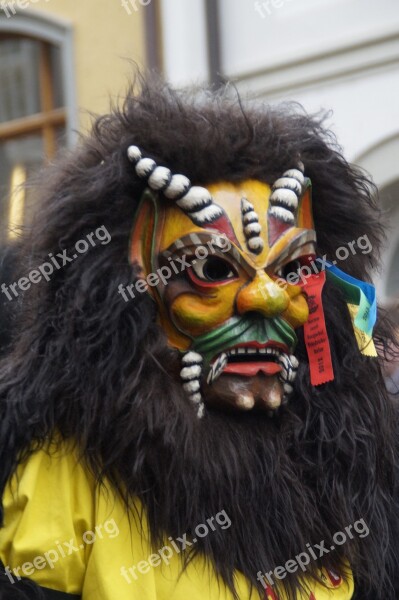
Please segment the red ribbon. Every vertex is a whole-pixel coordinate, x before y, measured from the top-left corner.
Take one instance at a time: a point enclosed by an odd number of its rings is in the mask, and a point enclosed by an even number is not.
[[[311,385],[317,386],[333,380],[334,378],[330,347],[326,326],[322,301],[322,291],[326,278],[326,274],[324,270],[318,274],[314,274],[307,277],[302,288],[307,297],[309,308],[309,316],[308,320],[304,325],[304,333],[305,343],[309,360]]]

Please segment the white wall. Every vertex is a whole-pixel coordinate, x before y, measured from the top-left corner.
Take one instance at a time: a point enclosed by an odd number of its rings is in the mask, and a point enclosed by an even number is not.
[[[164,73],[167,80],[176,85],[182,86],[188,83],[198,83],[207,81],[208,74],[207,40],[206,27],[205,8],[203,0],[160,0],[163,37],[163,51]]]
[[[301,61],[317,54],[334,52],[343,47],[369,41],[382,35],[397,34],[399,23],[399,5],[398,0],[319,0],[220,0],[222,9],[223,47],[223,59],[225,73],[232,77],[271,68],[294,60]]]
[[[220,0],[222,67],[223,75],[237,82],[239,89],[274,102],[290,99],[300,101],[310,113],[322,109],[332,109],[334,113],[331,123],[349,159],[354,159],[394,133],[399,133],[399,0],[286,0]],[[165,74],[172,83],[179,85],[203,81],[208,78],[206,31],[204,0],[161,0],[163,25]]]
[[[335,133],[348,159],[355,161],[368,150],[390,138],[395,134],[399,135],[399,70],[398,65],[384,67],[380,70],[359,73],[317,85],[307,89],[297,89],[272,98],[272,103],[284,100],[295,100],[299,102],[310,112],[317,112],[321,110],[333,110],[332,116],[326,121]],[[399,159],[396,164],[398,177],[399,175]]]

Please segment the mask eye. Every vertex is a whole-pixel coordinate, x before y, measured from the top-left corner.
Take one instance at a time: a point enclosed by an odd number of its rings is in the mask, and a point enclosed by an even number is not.
[[[292,273],[299,273],[302,266],[301,261],[299,260],[294,260],[287,263],[278,269],[275,274],[279,277],[285,279]]]
[[[193,271],[190,275],[194,280],[197,278],[203,282],[214,283],[223,282],[227,280],[234,279],[237,275],[236,271],[228,261],[215,255],[214,257],[209,257],[202,259],[194,259],[192,262],[190,271]]]

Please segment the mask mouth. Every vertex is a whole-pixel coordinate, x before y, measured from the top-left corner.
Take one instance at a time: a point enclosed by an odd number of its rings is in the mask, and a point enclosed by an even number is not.
[[[281,354],[287,354],[287,349],[283,345],[272,343],[262,344],[255,342],[243,344],[239,344],[225,352],[227,359],[227,363],[223,370],[226,373],[233,373],[249,377],[255,375],[259,372],[263,372],[266,375],[274,375],[282,371],[282,367],[279,361]]]
[[[278,342],[270,341],[264,344],[254,341],[236,345],[226,350],[216,357],[211,360],[210,369],[207,380],[208,385],[213,383],[222,373],[240,375],[244,377],[253,377],[259,373],[263,373],[267,376],[279,375],[280,380],[284,383],[291,383],[295,378],[298,362],[295,356],[291,355],[287,346]]]

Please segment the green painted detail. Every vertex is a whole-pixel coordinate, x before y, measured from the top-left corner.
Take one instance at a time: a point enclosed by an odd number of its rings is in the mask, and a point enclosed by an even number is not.
[[[151,242],[151,255],[150,259],[152,272],[154,272],[156,267],[155,260],[155,233],[157,229],[159,215],[158,214],[158,207],[155,195],[153,194],[151,190],[147,188],[143,193],[140,202],[140,208],[145,202],[149,201],[153,203],[154,207],[154,224]]]
[[[152,202],[154,209],[154,223],[150,246],[150,273],[155,273],[159,265],[158,264],[157,257],[155,252],[156,238],[156,233],[158,225],[159,217],[159,206],[157,200],[157,196],[148,188],[146,188],[141,196],[139,205],[137,211],[137,218],[143,206],[146,202]],[[158,286],[156,286],[156,292],[160,298],[162,297]],[[141,233],[145,236],[148,235],[148,231]]]
[[[294,330],[285,320],[280,318],[270,319],[258,318],[251,316],[236,317],[230,319],[220,327],[203,335],[196,337],[190,349],[199,353],[203,356],[205,361],[209,364],[212,358],[229,348],[235,345],[248,343],[254,341],[262,344],[272,341],[278,342],[287,345],[292,353],[297,343],[297,338]]]

